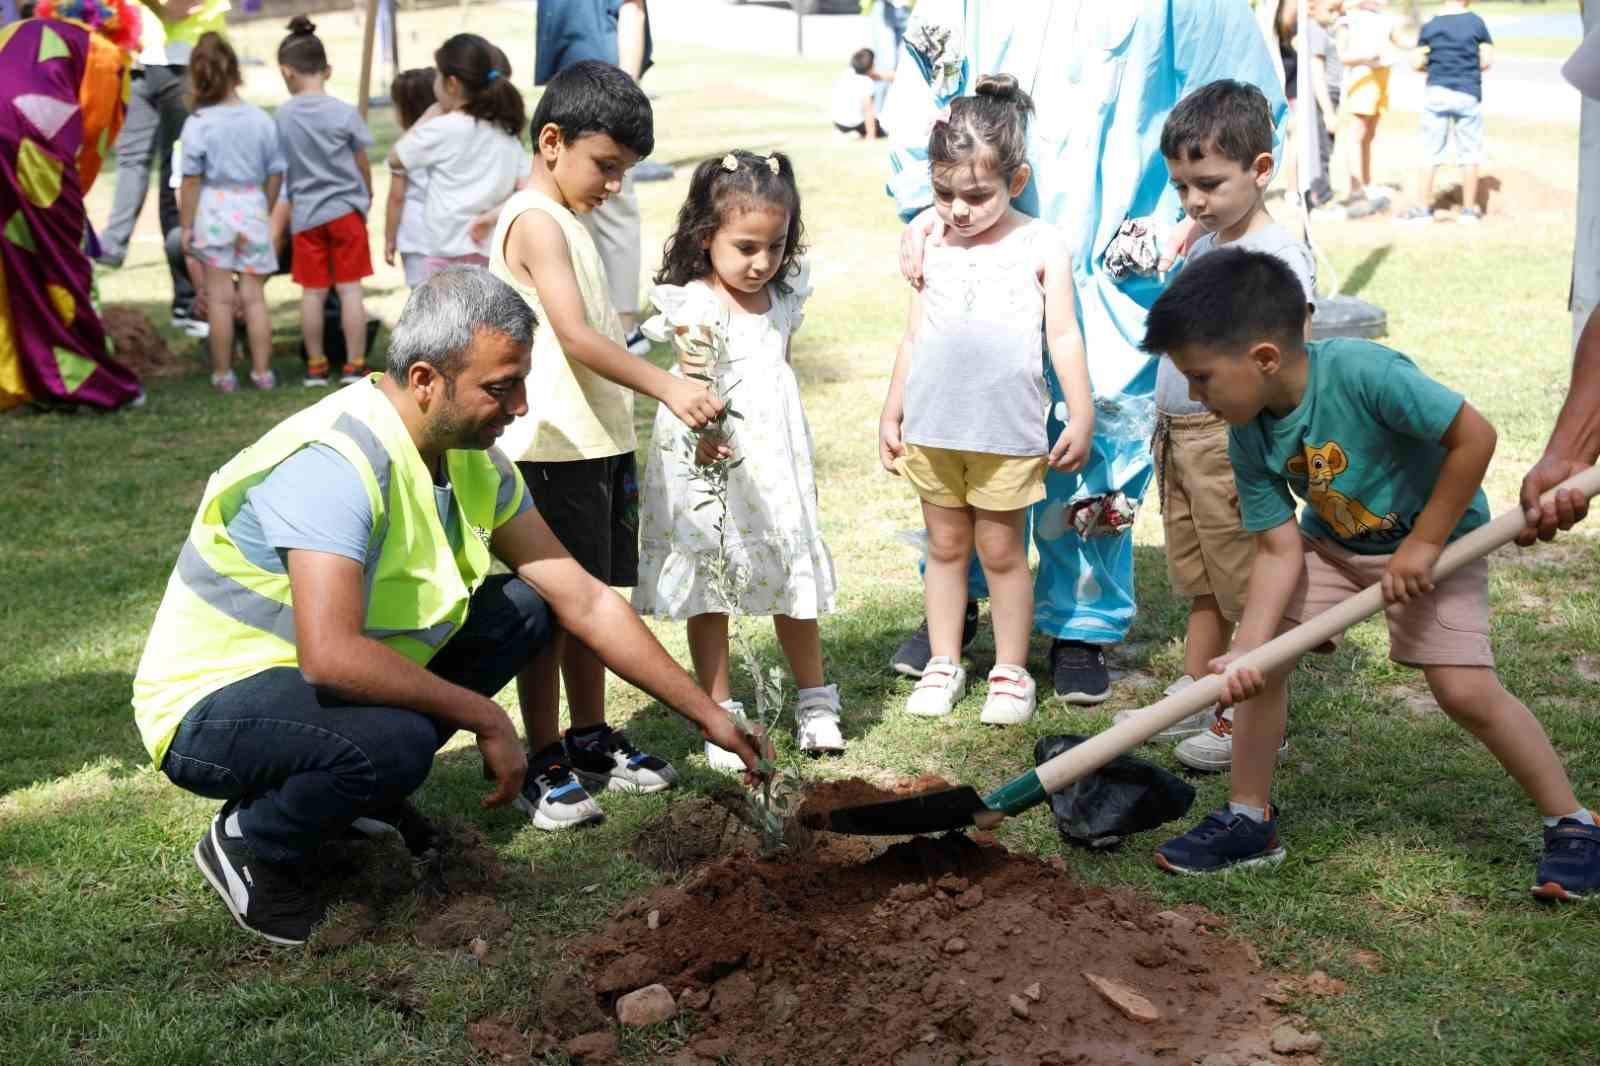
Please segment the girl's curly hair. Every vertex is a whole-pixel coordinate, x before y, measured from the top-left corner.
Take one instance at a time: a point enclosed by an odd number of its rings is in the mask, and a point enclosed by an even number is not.
[[[800,197],[789,157],[779,151],[765,157],[745,150],[737,150],[702,162],[694,171],[686,199],[679,211],[674,232],[665,242],[662,265],[654,279],[657,284],[683,285],[711,274],[712,268],[707,247],[716,232],[740,211],[773,207],[789,213],[784,254],[772,284],[781,296],[792,292],[787,280],[793,272],[795,259],[804,252]],[[730,159],[735,164],[731,170],[726,164]]]

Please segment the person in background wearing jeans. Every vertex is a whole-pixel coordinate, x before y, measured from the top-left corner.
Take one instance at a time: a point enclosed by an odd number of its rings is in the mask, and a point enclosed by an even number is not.
[[[99,235],[101,248],[100,263],[118,269],[125,261],[131,236],[148,191],[153,154],[159,161],[158,208],[163,237],[179,229],[179,209],[172,184],[173,152],[188,114],[183,98],[188,59],[195,43],[206,31],[222,33],[229,0],[142,0],[148,12],[142,21],[143,43],[139,67],[133,72],[126,120],[116,145],[117,169],[113,206],[109,221]],[[209,331],[203,316],[195,317],[196,292],[181,257],[167,257],[173,290],[171,314],[173,324],[192,336],[205,337]]]
[[[1464,203],[1458,221],[1471,224],[1481,221],[1482,213],[1477,201],[1478,173],[1483,154],[1482,74],[1493,61],[1493,42],[1483,18],[1468,11],[1468,0],[1446,0],[1439,13],[1423,26],[1414,59],[1415,68],[1427,71],[1427,88],[1421,124],[1422,138],[1428,161],[1419,172],[1414,205],[1395,219],[1403,223],[1428,223],[1432,221],[1432,189],[1438,166],[1445,161],[1452,128],[1454,132],[1456,162],[1461,170]]]

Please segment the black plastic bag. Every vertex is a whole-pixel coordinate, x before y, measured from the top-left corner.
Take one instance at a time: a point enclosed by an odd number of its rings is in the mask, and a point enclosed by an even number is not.
[[[1149,762],[1123,754],[1059,792],[1050,794],[1050,803],[1061,839],[1075,846],[1097,849],[1115,847],[1127,835],[1148,830],[1182,817],[1188,812],[1195,798],[1195,789],[1177,776]],[[1034,751],[1036,766],[1088,739],[1080,735],[1050,735],[1039,738]]]

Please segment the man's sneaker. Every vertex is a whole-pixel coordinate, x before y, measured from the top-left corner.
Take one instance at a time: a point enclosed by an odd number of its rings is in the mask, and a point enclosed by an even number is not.
[[[1213,716],[1209,728],[1180,742],[1174,750],[1175,758],[1189,768],[1208,772],[1222,772],[1231,768],[1232,721],[1225,712],[1217,711]],[[1286,737],[1278,749],[1277,758],[1280,763],[1288,751],[1288,742]]]
[[[907,701],[906,710],[909,714],[927,717],[941,717],[949,714],[965,693],[966,673],[962,667],[947,657],[939,656],[928,660],[921,677]]]
[[[1179,740],[1204,731],[1210,726],[1218,710],[1217,705],[1212,704],[1157,733],[1151,740]],[[1191,676],[1183,675],[1164,690],[1164,696],[1173,696],[1195,683]],[[1139,714],[1145,708],[1134,708],[1118,712],[1114,717],[1114,723],[1119,724]]]
[[[365,363],[357,363],[347,362],[343,364],[340,383],[346,385],[358,382],[364,379],[368,371]]]
[[[522,789],[513,804],[527,814],[536,827],[548,831],[558,831],[601,822],[604,818],[603,811],[574,775],[559,742],[539,754],[529,756],[529,765]]]
[[[307,387],[325,388],[329,385],[330,375],[330,365],[326,362],[317,365],[307,364],[303,384]]]
[[[1110,695],[1110,679],[1101,647],[1081,641],[1057,639],[1052,642],[1050,653],[1051,672],[1056,696],[1071,704],[1080,705],[1095,705],[1105,701]]]
[[[1422,206],[1414,206],[1393,217],[1393,221],[1398,224],[1428,224],[1433,222],[1433,214],[1430,210]]]
[[[1229,869],[1281,862],[1286,850],[1277,843],[1276,829],[1278,811],[1269,807],[1267,821],[1259,823],[1245,815],[1235,813],[1225,807],[1210,813],[1190,831],[1163,844],[1156,850],[1156,864],[1168,872],[1182,874],[1209,874]]]
[[[625,339],[625,347],[632,354],[638,356],[645,356],[651,353],[652,347],[652,341],[643,334],[642,330],[636,329]]]
[[[795,714],[797,743],[801,751],[810,754],[838,754],[844,751],[845,746],[840,729],[841,705],[836,685],[829,685],[798,698]]]
[[[912,677],[921,677],[932,654],[931,645],[927,624],[925,618],[916,631],[902,642],[890,659],[891,669],[900,674]],[[961,647],[964,652],[975,640],[977,633],[979,611],[977,602],[969,601],[965,609]]]
[[[997,664],[988,675],[988,694],[980,716],[981,723],[996,725],[1014,725],[1026,722],[1033,716],[1036,705],[1036,684],[1025,668],[1013,665]]]
[[[564,745],[574,770],[585,787],[598,791],[606,789],[650,794],[662,791],[677,783],[676,771],[663,759],[635,748],[624,734],[603,724],[596,733],[581,736],[570,730],[564,735]]]
[[[174,312],[171,318],[171,323],[174,328],[195,339],[209,339],[210,329],[209,322],[204,319],[197,319],[186,313]]]
[[[1532,895],[1541,900],[1570,902],[1600,896],[1600,827],[1589,825],[1574,818],[1562,818],[1556,826],[1544,829],[1544,852],[1537,869]]]
[[[304,883],[300,866],[270,863],[256,857],[237,830],[237,820],[227,807],[216,815],[194,849],[194,859],[200,871],[221,898],[240,927],[276,944],[295,945],[303,944],[325,912],[316,893]]]
[[[440,834],[435,825],[418,811],[409,801],[402,801],[392,806],[354,820],[350,827],[353,832],[369,837],[385,833],[393,833],[400,836],[411,853],[419,857],[436,850]]]
[[[711,769],[734,773],[742,772],[746,768],[743,760],[735,753],[706,740],[704,744],[704,754]],[[720,704],[741,727],[748,729],[748,722],[741,702],[729,699]]]
[[[1483,219],[1482,211],[1476,207],[1464,207],[1458,217],[1458,223],[1468,224],[1470,225],[1480,223]]]

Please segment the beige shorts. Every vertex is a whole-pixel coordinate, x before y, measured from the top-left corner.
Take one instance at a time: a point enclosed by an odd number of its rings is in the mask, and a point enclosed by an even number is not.
[[[1256,547],[1256,537],[1243,529],[1239,510],[1238,495],[1228,454],[1228,423],[1209,413],[1190,415],[1162,416],[1164,429],[1156,434],[1153,459],[1161,481],[1163,523],[1169,581],[1175,595],[1188,601],[1204,595],[1214,596],[1224,617],[1235,622],[1241,615]]]
[[[1433,593],[1407,604],[1389,606],[1384,613],[1390,636],[1390,658],[1397,663],[1412,666],[1464,666],[1493,668],[1494,660],[1489,639],[1487,561],[1479,558],[1435,585]],[[1300,622],[1313,618],[1380,580],[1392,555],[1358,555],[1329,540],[1303,538],[1305,568],[1284,615],[1287,621]]]
[[[908,445],[896,464],[900,472],[912,485],[922,500],[940,507],[957,508],[969,506],[989,511],[1012,511],[1027,507],[1045,498],[1044,476],[1048,464],[1045,456],[1014,456]]]

